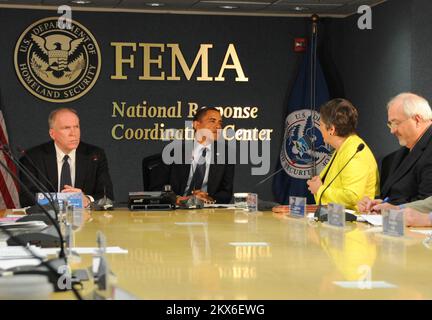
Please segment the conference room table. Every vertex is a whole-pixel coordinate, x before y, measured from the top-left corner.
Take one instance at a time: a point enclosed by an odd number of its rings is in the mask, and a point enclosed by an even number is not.
[[[187,300],[192,299],[259,299],[432,299],[432,241],[428,243],[426,235],[407,229],[404,238],[390,237],[382,234],[380,228],[358,222],[347,222],[345,228],[337,228],[304,218],[300,219],[269,211],[250,213],[242,209],[203,209],[163,211],[130,211],[126,209],[117,209],[113,211],[85,211],[74,233],[74,247],[96,247],[96,233],[100,231],[105,235],[108,247],[119,246],[128,253],[107,253],[108,264],[115,276],[117,286],[139,299]],[[82,254],[78,260],[73,259],[71,263],[72,269],[89,267],[92,263],[92,255]],[[72,292],[61,292],[52,294],[52,299],[74,299]],[[91,280],[84,283],[83,295],[87,296],[94,286]]]

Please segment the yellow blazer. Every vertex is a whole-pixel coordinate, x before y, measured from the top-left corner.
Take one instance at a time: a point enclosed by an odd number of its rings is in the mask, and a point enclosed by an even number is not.
[[[365,147],[362,151],[358,152],[324,193],[321,200],[321,204],[336,203],[344,205],[348,209],[357,210],[357,202],[365,196],[367,196],[372,199],[379,194],[379,176],[377,163],[372,152],[362,139],[356,135],[352,135],[347,138],[338,151],[333,153],[332,157],[329,162],[319,175],[321,179],[328,170],[327,175],[323,184],[315,195],[315,200],[317,204],[320,197],[326,187],[353,155],[356,151],[359,144],[364,143]],[[331,167],[329,168],[330,163],[332,163]]]

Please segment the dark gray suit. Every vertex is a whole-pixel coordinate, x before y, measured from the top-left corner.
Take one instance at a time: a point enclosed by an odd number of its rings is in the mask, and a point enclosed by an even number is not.
[[[233,194],[234,164],[218,164],[218,158],[224,155],[218,155],[216,148],[214,148],[215,155],[214,158],[214,163],[210,163],[207,187],[207,193],[218,203],[230,203]],[[191,164],[172,164],[170,167],[170,175],[169,182],[171,185],[173,191],[178,195],[183,195],[187,186],[187,182],[189,177]],[[224,163],[227,163],[226,158],[226,154],[225,152]],[[216,147],[216,144],[212,145]]]
[[[81,189],[87,195],[91,195],[96,201],[104,196],[104,189],[105,187],[107,197],[114,200],[113,187],[109,172],[107,159],[103,149],[81,142],[76,150],[75,187]],[[38,181],[42,182],[50,192],[57,192],[58,178],[56,152],[54,142],[52,141],[29,149],[21,159],[21,163],[31,171]],[[35,204],[35,195],[29,196],[21,187],[20,194],[20,202],[22,207]],[[20,171],[20,180],[30,189],[33,194],[41,191],[34,186],[24,174]],[[50,181],[51,185],[46,182],[44,176]],[[35,165],[39,169],[40,173],[35,169]]]

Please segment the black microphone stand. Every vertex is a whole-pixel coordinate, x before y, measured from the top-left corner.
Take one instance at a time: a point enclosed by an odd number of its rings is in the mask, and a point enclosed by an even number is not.
[[[345,168],[347,166],[357,153],[363,150],[365,146],[362,142],[358,146],[356,151],[345,164],[342,168],[337,174],[324,189],[319,198],[318,205],[318,206],[314,214],[314,218],[319,220],[321,221],[320,217],[324,215],[324,213],[322,213],[323,209],[321,203],[322,197],[325,192],[334,181]],[[353,219],[351,216],[350,219]]]

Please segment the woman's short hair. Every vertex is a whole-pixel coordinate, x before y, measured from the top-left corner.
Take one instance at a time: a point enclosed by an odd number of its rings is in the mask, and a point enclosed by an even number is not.
[[[356,129],[358,121],[358,114],[357,110],[350,101],[340,98],[332,99],[320,107],[320,116],[322,121],[328,129],[333,125],[335,128],[336,134],[337,136],[346,137],[354,133]]]

